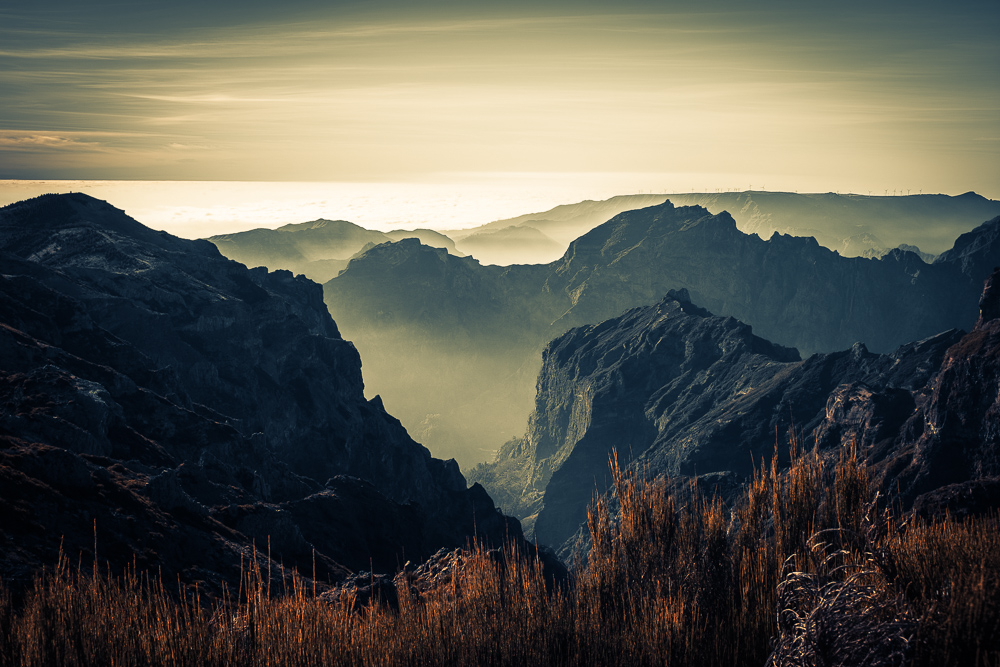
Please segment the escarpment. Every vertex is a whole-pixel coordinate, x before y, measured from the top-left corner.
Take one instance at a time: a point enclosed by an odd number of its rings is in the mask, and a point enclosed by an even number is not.
[[[831,452],[855,442],[875,468],[879,484],[900,503],[933,512],[947,506],[956,511],[977,511],[997,501],[998,419],[997,289],[998,274],[993,274],[981,299],[981,318],[969,334],[954,329],[900,347],[890,354],[875,354],[859,343],[846,350],[800,358],[797,352],[756,336],[748,325],[693,305],[688,292],[672,292],[653,306],[637,308],[599,324],[572,329],[546,346],[533,412],[525,436],[509,441],[493,461],[471,472],[507,510],[522,518],[537,540],[570,555],[593,494],[608,489],[608,461],[612,454],[644,476],[695,480],[726,497],[746,482],[754,468],[777,452],[780,462],[788,460],[787,435],[792,429],[801,445]]]
[[[238,576],[241,560],[260,556],[310,574],[315,559],[319,580],[335,580],[348,571],[379,567],[390,572],[405,561],[464,544],[473,535],[498,541],[521,535],[517,523],[501,516],[481,487],[468,488],[455,462],[433,459],[384,408],[380,399],[365,400],[359,353],[340,333],[323,302],[321,286],[286,271],[251,270],[222,256],[212,243],[179,239],[145,227],[104,202],[75,194],[45,196],[0,209],[0,446],[5,579],[22,575],[41,564],[54,564],[59,550],[90,563],[96,532],[98,555],[121,565],[131,562],[215,587]]]

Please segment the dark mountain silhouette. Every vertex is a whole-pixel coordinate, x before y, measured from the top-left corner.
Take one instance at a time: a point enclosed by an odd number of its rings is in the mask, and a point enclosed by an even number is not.
[[[732,215],[740,231],[768,238],[776,231],[786,235],[813,237],[822,245],[846,256],[880,256],[901,245],[909,244],[931,257],[947,249],[955,238],[982,221],[1000,215],[1000,202],[988,200],[972,192],[958,196],[936,195],[876,196],[745,191],[726,193],[692,193],[624,195],[601,201],[588,201],[556,207],[548,211],[497,221],[475,228],[447,232],[462,248],[466,239],[487,232],[509,229],[532,229],[543,233],[561,245],[559,249],[539,247],[524,236],[521,259],[505,263],[555,261],[571,241],[622,212],[660,204],[668,200],[677,205],[699,205],[716,214],[727,211]],[[508,242],[504,248],[507,258],[517,257],[517,245]]]
[[[877,353],[954,328],[971,328],[985,268],[1000,263],[1000,250],[993,244],[1000,217],[980,226],[931,265],[913,253],[896,249],[881,258],[845,258],[810,239],[774,234],[768,241],[740,231],[729,213],[712,214],[700,206],[676,207],[668,203],[622,213],[574,241],[561,259],[548,265],[483,266],[471,258],[456,258],[414,243],[379,246],[353,259],[345,273],[324,285],[325,299],[338,322],[363,351],[369,383],[381,393],[392,410],[435,451],[456,457],[465,467],[510,438],[529,409],[543,345],[573,327],[603,321],[632,308],[656,302],[671,289],[688,289],[692,299],[713,312],[747,321],[763,337],[807,354],[848,348],[860,341]]]
[[[539,543],[560,546],[563,556],[571,554],[594,491],[608,488],[608,461],[613,451],[642,475],[694,479],[726,495],[747,480],[755,466],[771,457],[777,436],[794,427],[802,432],[806,446],[834,452],[854,440],[878,467],[883,489],[904,504],[961,510],[1000,505],[1000,436],[997,391],[1000,386],[1000,305],[999,272],[984,293],[981,319],[970,334],[952,330],[884,355],[870,353],[861,343],[843,352],[818,354],[801,361],[795,350],[777,346],[753,334],[750,327],[731,317],[718,317],[692,304],[686,292],[673,292],[655,305],[635,309],[599,324],[574,329],[549,344],[544,352],[535,405],[526,435],[505,445],[494,462],[471,472],[505,508],[524,518]],[[787,447],[778,454],[787,461]]]
[[[276,229],[256,229],[244,232],[214,236],[207,239],[216,245],[225,256],[251,267],[263,266],[273,270],[283,269],[302,274],[318,282],[324,282],[338,275],[354,255],[375,245],[405,238],[416,238],[426,245],[445,248],[454,254],[458,254],[453,241],[443,234],[428,229],[396,230],[385,233],[366,229],[348,221],[319,219],[311,222],[284,225]]]
[[[521,535],[518,524],[499,514],[481,487],[468,488],[455,462],[433,459],[383,407],[380,398],[364,399],[359,353],[341,335],[323,303],[321,286],[286,271],[251,270],[222,256],[211,242],[185,240],[149,229],[102,201],[77,194],[44,196],[0,209],[0,510],[1,566],[5,582],[25,576],[40,565],[54,565],[60,545],[68,556],[90,562],[96,529],[99,558],[161,571],[166,580],[203,581],[212,590],[238,574],[241,560],[274,558],[276,577],[281,563],[310,574],[314,554],[319,579],[336,580],[349,570],[391,570],[477,535],[498,541]]]
[[[693,300],[712,310],[749,322],[763,336],[807,353],[843,348],[862,340],[873,350],[886,351],[909,340],[922,338],[950,327],[971,327],[981,283],[1000,256],[1000,248],[992,241],[1000,228],[1000,217],[985,223],[957,241],[955,248],[928,265],[914,254],[896,249],[878,259],[846,258],[818,245],[814,239],[774,234],[768,241],[740,232],[729,214],[712,215],[700,207],[674,207],[669,204],[623,213],[575,241],[547,280],[546,290],[568,295],[569,307],[560,319],[571,326],[599,321],[628,308],[655,301],[670,288],[688,288]]]

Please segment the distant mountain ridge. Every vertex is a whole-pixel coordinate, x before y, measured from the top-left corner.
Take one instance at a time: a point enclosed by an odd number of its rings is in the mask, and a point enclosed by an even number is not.
[[[245,264],[249,267],[265,266],[273,270],[284,269],[303,274],[318,282],[324,282],[338,275],[346,266],[350,258],[369,247],[406,238],[416,238],[427,245],[444,248],[454,254],[458,254],[453,241],[443,234],[428,229],[381,231],[369,230],[348,221],[318,219],[310,222],[284,225],[275,229],[260,228],[243,232],[213,236],[207,239],[216,245],[225,256]]]
[[[914,246],[931,257],[946,250],[955,238],[983,221],[1000,215],[1000,203],[970,192],[959,196],[933,195],[880,196],[827,193],[804,194],[781,192],[745,191],[721,193],[691,193],[623,195],[600,201],[588,201],[558,206],[550,210],[492,222],[476,228],[446,231],[462,249],[465,242],[483,234],[508,229],[535,229],[560,244],[559,248],[532,243],[526,236],[520,250],[527,259],[509,261],[519,251],[514,243],[503,243],[495,255],[493,249],[481,247],[479,255],[469,252],[486,263],[508,264],[535,261],[542,263],[558,259],[571,241],[622,212],[658,205],[668,200],[677,205],[700,205],[714,214],[729,211],[741,231],[767,238],[777,231],[785,235],[813,237],[822,245],[846,256],[878,257],[902,245]]]
[[[276,577],[282,564],[309,574],[314,555],[321,581],[341,579],[349,569],[394,571],[409,559],[418,560],[444,546],[462,546],[473,534],[501,541],[521,534],[517,523],[500,515],[480,486],[468,489],[455,461],[435,460],[386,412],[379,397],[366,401],[357,349],[342,338],[323,301],[320,285],[286,271],[251,270],[222,256],[211,242],[181,239],[149,229],[109,205],[82,194],[44,196],[0,209],[0,512],[1,570],[6,583],[54,563],[61,543],[66,555],[92,554],[96,525],[99,556],[120,567],[130,563],[218,591],[223,582],[236,582],[244,558],[266,561],[272,546]]]
[[[574,241],[547,280],[547,291],[568,294],[569,306],[559,319],[571,326],[598,321],[636,305],[654,302],[669,289],[689,289],[693,299],[711,310],[734,316],[753,325],[763,336],[806,352],[844,348],[859,340],[882,352],[908,340],[918,339],[955,326],[971,326],[982,276],[972,277],[978,267],[963,268],[958,258],[967,256],[957,249],[929,266],[913,253],[896,250],[878,259],[845,258],[817,244],[814,239],[773,234],[767,241],[740,232],[729,213],[713,215],[701,207],[675,207],[669,202],[659,206],[625,212]],[[982,242],[967,250],[984,263],[1000,255],[994,244]],[[1000,226],[1000,217],[970,232],[972,238],[990,238]]]
[[[461,451],[461,438],[473,438],[473,445],[492,450],[514,435],[510,420],[529,411],[539,353],[546,342],[571,328],[608,319],[628,309],[657,302],[669,289],[687,289],[693,300],[714,312],[744,320],[762,337],[807,353],[848,348],[858,341],[879,352],[953,328],[971,328],[985,266],[1000,264],[1000,249],[992,241],[1000,227],[1000,217],[978,226],[959,246],[929,265],[914,253],[895,250],[878,259],[843,257],[810,239],[776,234],[766,241],[740,231],[729,213],[712,214],[700,206],[678,207],[669,202],[620,214],[574,241],[562,258],[547,265],[484,266],[472,258],[456,258],[414,243],[380,246],[354,259],[342,275],[324,285],[325,300],[342,328],[363,349],[369,381],[410,429],[419,430],[431,414],[441,430],[468,419],[448,416],[455,401],[432,399],[457,384],[463,387],[463,405],[488,427],[436,441],[433,432],[422,439],[468,465],[470,458]],[[491,405],[504,417],[491,421]],[[457,350],[462,354],[453,364],[448,360]]]

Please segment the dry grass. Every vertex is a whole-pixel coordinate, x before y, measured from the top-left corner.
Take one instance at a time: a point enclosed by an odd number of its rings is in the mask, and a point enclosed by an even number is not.
[[[0,665],[686,665],[792,665],[1000,665],[1000,519],[928,522],[874,514],[867,469],[851,447],[827,465],[816,452],[801,452],[793,439],[791,469],[780,474],[775,464],[762,465],[732,508],[689,488],[682,507],[665,480],[643,481],[611,460],[616,499],[596,498],[588,516],[593,548],[568,585],[548,588],[540,562],[505,549],[506,558],[475,545],[447,583],[423,595],[400,589],[398,610],[376,604],[358,607],[350,597],[333,604],[318,600],[302,579],[292,578],[279,592],[268,588],[269,577],[254,564],[233,594],[207,602],[194,591],[133,572],[88,574],[62,563],[39,575],[23,601],[15,605],[0,585]]]

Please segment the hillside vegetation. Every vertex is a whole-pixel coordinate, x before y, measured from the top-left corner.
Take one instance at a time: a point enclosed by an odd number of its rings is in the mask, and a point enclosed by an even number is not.
[[[398,605],[362,604],[350,593],[329,604],[295,578],[272,586],[266,570],[246,563],[240,588],[208,601],[195,588],[180,588],[145,574],[88,573],[65,559],[36,578],[33,588],[15,602],[8,590],[0,590],[0,664],[5,665],[550,665],[765,665],[903,665],[1000,665],[1000,519],[995,515],[958,521],[948,516],[932,520],[880,510],[870,491],[868,470],[853,448],[843,448],[837,460],[823,460],[817,452],[797,452],[794,436],[788,473],[764,462],[731,508],[691,486],[675,488],[666,480],[644,481],[610,462],[618,502],[595,499],[588,518],[590,549],[569,581],[553,585],[538,561],[473,545],[462,563],[430,589],[400,584]]]

